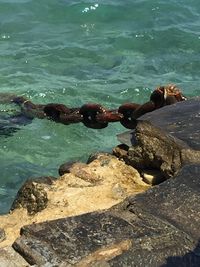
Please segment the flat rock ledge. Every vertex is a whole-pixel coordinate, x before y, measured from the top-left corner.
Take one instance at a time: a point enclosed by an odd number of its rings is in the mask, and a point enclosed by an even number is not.
[[[87,267],[108,266],[175,267],[200,267],[200,161],[199,138],[200,98],[164,108],[159,112],[170,121],[158,119],[154,125],[150,124],[158,112],[153,112],[151,118],[139,121],[135,130],[127,135],[132,138],[128,141],[126,135],[122,136],[126,142],[113,150],[114,156],[107,153],[98,153],[90,157],[87,164],[78,162],[66,163],[59,168],[60,177],[57,179],[53,177],[43,177],[28,180],[19,191],[11,208],[10,214],[1,216],[0,221],[0,266],[72,266]],[[166,117],[169,112],[175,111],[177,116],[172,125],[170,116]],[[188,128],[183,117],[184,112],[190,116]],[[131,145],[127,146],[127,140]]]

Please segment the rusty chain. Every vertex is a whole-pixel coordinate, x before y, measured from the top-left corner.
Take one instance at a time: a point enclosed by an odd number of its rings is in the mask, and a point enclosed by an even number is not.
[[[181,101],[186,100],[181,91],[174,85],[169,85],[165,86],[161,86],[155,89],[151,95],[149,101],[141,105],[136,103],[126,103],[122,105],[117,109],[111,110],[106,109],[99,104],[90,103],[86,104],[79,108],[70,108],[62,104],[50,103],[51,104],[41,105],[42,104],[37,105],[28,100],[23,97],[13,97],[11,101],[21,107],[21,112],[26,116],[30,118],[34,118],[36,117],[41,119],[46,118],[53,121],[67,125],[73,123],[77,123],[81,122],[87,127],[97,129],[101,129],[107,127],[109,122],[119,122],[125,127],[129,129],[135,128],[137,120],[139,117],[146,113],[162,107],[168,105]]]

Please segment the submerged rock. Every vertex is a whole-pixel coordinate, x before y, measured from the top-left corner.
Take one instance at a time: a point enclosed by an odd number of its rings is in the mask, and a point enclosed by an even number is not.
[[[20,127],[31,123],[32,121],[33,120],[21,114],[12,115],[2,114],[1,113],[0,111],[0,136],[4,136],[6,137],[11,136],[17,131],[21,128]]]

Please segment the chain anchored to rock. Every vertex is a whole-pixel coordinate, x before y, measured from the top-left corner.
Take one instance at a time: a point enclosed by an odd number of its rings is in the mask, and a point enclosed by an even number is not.
[[[41,119],[46,118],[53,121],[67,125],[74,123],[78,123],[82,122],[86,127],[97,129],[101,129],[107,127],[108,123],[115,122],[119,122],[125,127],[129,129],[135,128],[138,118],[146,113],[162,107],[168,105],[181,101],[186,100],[186,98],[178,88],[174,85],[168,85],[166,86],[161,86],[154,90],[150,97],[149,101],[143,104],[131,103],[126,103],[122,105],[117,109],[110,110],[106,109],[99,104],[90,103],[86,104],[79,108],[70,108],[62,104],[51,103],[46,105],[40,104],[35,104],[21,96],[14,96],[10,97],[9,101],[16,104],[20,106],[23,115],[29,118],[39,118]]]

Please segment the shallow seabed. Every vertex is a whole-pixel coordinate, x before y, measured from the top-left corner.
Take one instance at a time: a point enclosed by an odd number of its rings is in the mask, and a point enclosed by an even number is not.
[[[109,108],[115,108],[125,102],[137,102],[141,103],[147,100],[152,90],[160,84],[177,83],[183,90],[185,95],[190,96],[200,95],[200,33],[199,29],[200,21],[200,0],[187,0],[125,0],[88,1],[62,0],[0,0],[0,92],[12,92],[18,95],[24,95],[36,103],[59,102],[69,106],[78,107],[87,102],[95,102],[100,103]],[[10,136],[5,135],[5,131],[0,131],[0,214],[8,211],[18,189],[27,178],[45,175],[57,175],[58,166],[63,162],[76,159],[86,160],[89,154],[99,150],[108,151],[117,144],[116,135],[125,130],[119,123],[112,124],[105,129],[99,130],[88,129],[81,124],[67,126],[61,125],[45,120],[35,119],[32,123],[25,126],[19,126],[17,131]],[[6,125],[7,120],[7,113],[2,110],[14,108],[0,105],[0,124]]]

